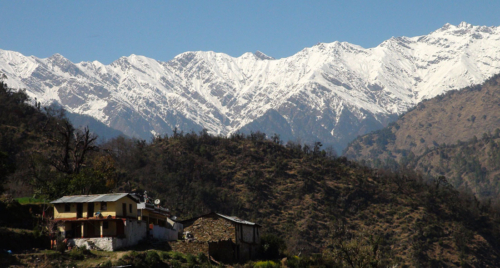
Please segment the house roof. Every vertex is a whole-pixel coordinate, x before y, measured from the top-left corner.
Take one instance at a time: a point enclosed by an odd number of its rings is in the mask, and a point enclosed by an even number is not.
[[[111,193],[109,194],[84,195],[81,195],[64,196],[58,199],[51,202],[49,202],[54,204],[61,203],[82,203],[103,202],[114,202],[122,198],[127,196],[133,200],[137,203],[139,203],[139,200],[138,200],[133,196],[128,193]]]
[[[222,214],[216,213],[215,214],[221,217],[231,221],[237,223],[248,225],[252,225],[261,226],[255,223],[243,220],[238,218],[239,217],[233,216],[227,216]]]
[[[214,212],[212,212],[207,214],[199,216],[194,218],[181,221],[181,223],[183,223],[194,220],[199,219],[199,218],[215,214],[216,215],[220,217],[235,223],[253,226],[255,226],[262,227],[259,224],[243,220],[235,216],[229,216]]]

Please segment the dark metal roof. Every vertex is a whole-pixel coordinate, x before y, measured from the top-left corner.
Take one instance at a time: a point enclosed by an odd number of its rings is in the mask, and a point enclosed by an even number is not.
[[[238,217],[234,216],[228,216],[217,213],[214,213],[221,217],[231,221],[237,223],[248,225],[254,225],[261,226],[255,223],[239,219]]]
[[[136,199],[136,198],[128,193],[112,193],[108,194],[85,195],[82,195],[64,196],[58,199],[51,202],[51,203],[55,204],[60,203],[82,203],[103,202],[114,202],[122,198],[127,196],[133,200],[137,203],[140,201]]]
[[[243,220],[242,220],[235,216],[227,216],[219,213],[213,212],[193,218],[181,221],[179,222],[184,223],[196,220],[203,217],[211,215],[216,215],[220,217],[235,223],[253,226],[255,226],[262,227],[259,224]]]

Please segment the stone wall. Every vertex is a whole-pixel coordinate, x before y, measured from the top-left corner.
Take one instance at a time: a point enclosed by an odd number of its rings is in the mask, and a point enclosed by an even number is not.
[[[85,247],[89,250],[91,248],[89,243],[88,242],[90,241],[99,249],[107,251],[113,251],[114,249],[113,245],[113,241],[115,238],[110,237],[106,237],[104,238],[84,238],[68,239],[68,246],[75,247],[75,246],[80,247]]]
[[[140,221],[127,219],[129,220],[124,221],[124,228],[125,236],[124,238],[112,237],[108,237],[82,238],[68,239],[68,246],[75,246],[82,247],[84,246],[89,249],[91,248],[89,242],[90,241],[92,245],[92,243],[99,249],[107,251],[113,251],[121,248],[133,246],[137,244],[142,239],[146,238],[146,231],[147,233],[146,223]]]
[[[191,222],[184,223],[184,232],[190,232],[193,234],[195,241],[207,242],[214,241],[229,240],[236,241],[235,228],[232,223],[224,219],[222,219],[217,216],[205,216],[197,219]]]
[[[216,260],[225,263],[233,263],[238,261],[242,261],[244,262],[250,259],[254,259],[257,255],[257,246],[244,243],[237,245],[230,240],[213,242],[188,241],[184,241],[170,241],[169,244],[172,251],[180,252],[184,254],[191,254],[195,256],[201,252],[208,256],[212,256]]]

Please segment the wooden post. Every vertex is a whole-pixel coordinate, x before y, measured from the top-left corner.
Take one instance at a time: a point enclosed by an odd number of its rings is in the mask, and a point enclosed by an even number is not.
[[[102,239],[103,235],[103,221],[100,221],[100,236]]]
[[[81,238],[84,238],[84,222],[82,222],[81,225]]]

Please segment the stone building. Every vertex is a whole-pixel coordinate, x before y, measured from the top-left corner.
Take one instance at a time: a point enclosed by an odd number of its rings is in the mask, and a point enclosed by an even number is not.
[[[216,260],[226,263],[241,262],[256,258],[258,247],[260,243],[260,225],[248,221],[242,220],[234,216],[228,216],[213,212],[208,214],[182,221],[184,227],[185,241],[176,243],[172,246],[174,250],[195,254],[198,252],[189,252],[191,247],[194,251],[203,252]]]

